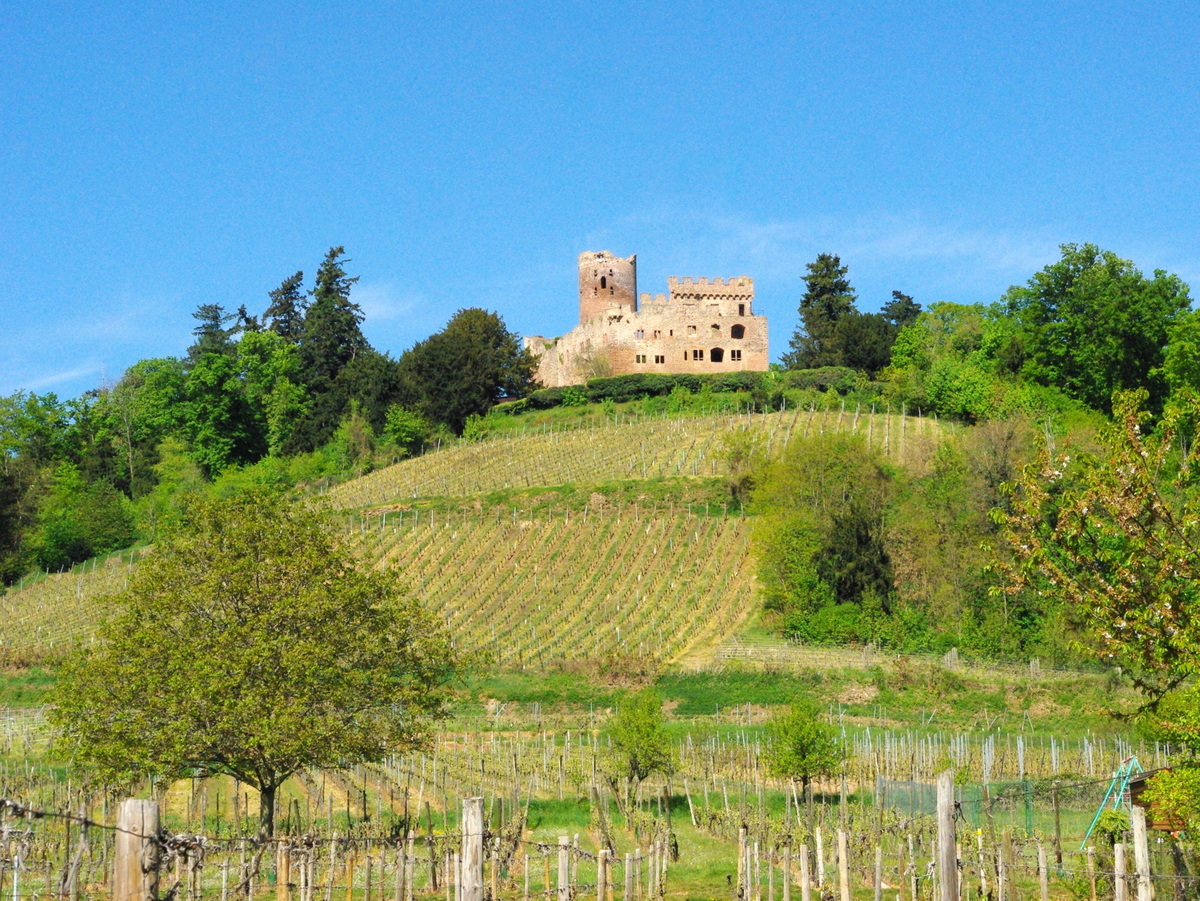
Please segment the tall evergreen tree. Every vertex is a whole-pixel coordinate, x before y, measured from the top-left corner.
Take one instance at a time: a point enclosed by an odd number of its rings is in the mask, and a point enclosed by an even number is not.
[[[232,338],[239,330],[238,326],[227,327],[237,316],[233,313],[227,313],[222,305],[212,303],[199,306],[193,316],[199,324],[192,330],[196,340],[188,350],[189,359],[195,361],[209,353],[232,355],[236,349]]]
[[[838,336],[838,321],[857,312],[855,302],[857,298],[847,278],[848,267],[842,265],[838,255],[820,253],[814,262],[807,264],[808,273],[804,278],[806,289],[799,306],[800,322],[789,344],[790,351],[781,358],[788,369],[801,369],[843,364],[842,346]]]
[[[304,318],[304,330],[300,342],[301,370],[306,383],[315,388],[325,388],[354,357],[369,346],[360,328],[364,316],[359,306],[350,300],[350,290],[359,277],[349,277],[343,267],[344,246],[330,248],[318,271],[310,305]]]
[[[892,300],[883,305],[881,312],[884,318],[898,329],[911,325],[915,322],[921,312],[921,305],[915,302],[912,297],[898,290],[892,290]]]
[[[283,281],[279,287],[269,292],[270,303],[263,317],[266,328],[274,332],[290,344],[298,346],[304,334],[304,320],[307,303],[302,289],[303,271],[298,271]]]

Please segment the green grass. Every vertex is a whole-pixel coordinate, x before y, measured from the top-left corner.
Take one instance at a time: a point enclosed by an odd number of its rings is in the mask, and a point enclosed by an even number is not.
[[[12,669],[0,672],[0,707],[27,707],[40,706],[46,702],[54,684],[55,678],[53,671],[42,667],[33,667],[26,669]]]

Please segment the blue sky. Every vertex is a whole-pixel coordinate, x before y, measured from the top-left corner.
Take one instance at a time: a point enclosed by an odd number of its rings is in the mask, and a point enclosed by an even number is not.
[[[876,309],[898,288],[920,301],[989,302],[1057,257],[1059,243],[1093,241],[1151,270],[1165,268],[1200,288],[1200,53],[1200,11],[1183,3],[929,3],[861,2],[584,4],[540,3],[141,4],[137,2],[9,5],[0,19],[0,221],[5,289],[0,296],[0,395],[24,389],[70,396],[117,378],[136,359],[184,353],[198,305],[213,302],[262,312],[270,289],[299,268],[310,277],[330,245],[346,245],[372,344],[395,355],[439,328],[462,306],[494,308],[520,334],[561,334],[576,324],[575,256],[585,248],[639,255],[639,290],[664,292],[667,275],[756,277],[757,311],[771,317],[772,359],[783,353],[795,322],[804,264],[825,250],[841,255],[864,310]]]

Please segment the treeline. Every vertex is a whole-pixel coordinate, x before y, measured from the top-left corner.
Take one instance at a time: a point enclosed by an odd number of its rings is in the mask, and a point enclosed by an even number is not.
[[[847,267],[835,255],[823,254],[807,266],[806,290],[799,307],[799,324],[783,359],[786,368],[847,367],[867,375],[885,401],[972,423],[1018,414],[1038,415],[1075,405],[1109,414],[1115,391],[1147,390],[1151,409],[1160,410],[1171,392],[1200,389],[1200,319],[1192,308],[1187,284],[1160,269],[1147,277],[1131,262],[1091,244],[1066,244],[1059,259],[990,304],[933,303],[925,311],[898,290],[879,314],[858,313]]]
[[[177,515],[182,498],[198,491],[235,492],[246,482],[293,483],[367,469],[378,459],[390,460],[418,452],[424,443],[460,434],[470,417],[481,415],[501,399],[522,396],[532,389],[533,360],[497,314],[480,309],[461,309],[442,330],[394,358],[373,348],[362,333],[363,311],[350,297],[357,278],[347,275],[343,247],[333,247],[322,260],[311,288],[305,291],[303,271],[289,276],[268,296],[264,312],[254,316],[244,304],[232,313],[216,302],[198,307],[191,345],[183,356],[139,361],[117,383],[69,400],[22,392],[0,399],[0,578],[7,584],[34,567],[53,571],[139,540],[150,540]]]

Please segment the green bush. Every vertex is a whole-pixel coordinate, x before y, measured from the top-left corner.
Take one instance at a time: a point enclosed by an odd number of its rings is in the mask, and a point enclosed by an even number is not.
[[[784,388],[797,389],[814,389],[825,392],[832,390],[843,395],[857,388],[861,377],[856,370],[846,367],[820,367],[820,368],[789,371],[781,374],[780,380]]]

